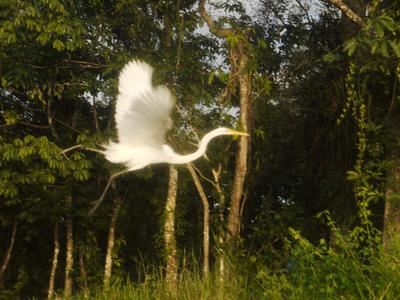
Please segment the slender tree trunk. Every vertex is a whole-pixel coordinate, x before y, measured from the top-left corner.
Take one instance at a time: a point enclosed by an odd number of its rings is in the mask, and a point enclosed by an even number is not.
[[[196,187],[203,205],[203,275],[208,278],[209,272],[209,205],[207,197],[202,186],[199,178],[192,165],[192,164],[188,163],[187,167],[191,175]]]
[[[392,93],[391,98],[391,102],[388,108],[386,119],[390,138],[387,147],[391,152],[389,157],[392,163],[391,167],[387,172],[387,180],[386,195],[384,213],[383,246],[385,251],[394,255],[396,259],[400,259],[400,137],[400,106],[398,101],[399,97],[398,83],[400,82],[400,75],[395,73]]]
[[[231,36],[235,36],[239,37],[238,41],[236,45],[229,45],[230,82],[231,87],[227,88],[235,89],[238,83],[239,88],[240,106],[240,121],[241,129],[248,132],[250,128],[249,124],[251,109],[251,72],[248,64],[247,45],[245,27],[242,31],[231,28],[224,28],[215,23],[204,7],[206,0],[199,0],[199,5],[198,9],[202,18],[207,24],[214,35],[227,40]],[[240,221],[240,210],[242,205],[244,185],[248,166],[247,164],[249,155],[249,140],[245,137],[240,137],[238,148],[236,155],[235,171],[227,225],[226,244],[231,244],[231,241],[236,239],[239,235]]]
[[[386,191],[386,195],[384,213],[383,245],[385,251],[390,253],[394,250],[400,250],[400,159],[394,160],[394,165],[388,172],[387,179],[388,177],[388,185]]]
[[[214,186],[218,196],[218,202],[220,210],[219,213],[219,220],[221,225],[219,229],[218,228],[217,239],[219,248],[218,255],[218,268],[219,282],[222,287],[224,282],[225,276],[225,258],[223,248],[224,250],[224,236],[222,227],[225,221],[224,218],[225,195],[221,187],[220,181],[220,177],[222,166],[220,163],[218,169],[212,169],[212,172],[214,180]],[[223,290],[224,289],[220,289],[222,294]],[[223,298],[221,293],[221,297]]]
[[[82,285],[82,287],[84,298],[88,298],[88,291],[87,278],[87,274],[84,261],[84,252],[82,251],[80,251],[79,256],[79,266],[80,274]]]
[[[15,242],[15,238],[17,230],[17,221],[14,221],[11,237],[9,246],[4,257],[1,267],[0,272],[0,287],[4,286],[3,285],[4,275],[6,270],[7,270],[14,246]]]
[[[111,218],[109,229],[107,247],[107,253],[106,255],[104,271],[103,286],[104,289],[108,289],[109,287],[112,272],[113,258],[113,254],[115,239],[115,231],[118,215],[122,201],[118,196],[114,199],[114,206]]]
[[[100,131],[98,120],[97,112],[96,99],[96,95],[93,95],[93,119],[96,132],[97,133],[101,132]]]
[[[235,171],[228,217],[227,229],[228,229],[226,240],[229,243],[232,239],[236,239],[238,237],[240,228],[240,210],[242,205],[243,197],[244,185],[247,173],[249,152],[249,139],[246,137],[241,137],[238,144],[238,149],[236,155]],[[240,123],[243,131],[248,132],[250,128],[249,124],[251,109],[251,74],[248,70],[248,59],[245,47],[240,41],[238,46],[239,58],[239,80],[240,102]]]
[[[56,131],[54,126],[53,115],[53,105],[52,107],[53,101],[53,96],[50,96],[50,97],[47,102],[47,113],[48,125],[51,131],[52,136],[53,136],[56,141],[59,141],[59,137]]]
[[[72,275],[74,259],[73,256],[73,249],[74,245],[73,238],[73,222],[71,214],[69,213],[66,220],[66,259],[65,274],[64,293],[64,297],[69,299],[72,295],[72,290],[73,282]],[[69,197],[67,201],[67,206],[68,204],[71,208],[71,203],[72,201],[70,197]]]
[[[53,252],[52,265],[49,279],[48,296],[47,298],[50,299],[53,297],[54,291],[55,281],[55,277],[58,265],[58,258],[60,250],[60,247],[58,233],[58,224],[56,221],[54,228],[54,247]]]
[[[176,198],[177,193],[178,173],[175,167],[171,165],[169,168],[169,178],[168,193],[165,210],[164,238],[166,255],[166,287],[170,293],[173,298],[176,294],[177,288],[177,268],[178,270],[177,253],[175,235],[175,224],[174,220],[175,216]]]

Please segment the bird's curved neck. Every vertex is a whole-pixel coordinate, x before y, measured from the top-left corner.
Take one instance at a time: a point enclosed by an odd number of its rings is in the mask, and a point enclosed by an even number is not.
[[[217,130],[213,130],[205,135],[200,141],[198,149],[193,153],[185,155],[181,155],[174,153],[173,157],[171,157],[169,163],[176,164],[183,164],[188,163],[199,158],[205,154],[207,147],[208,143],[215,137],[220,135],[222,134],[217,134],[215,131]]]

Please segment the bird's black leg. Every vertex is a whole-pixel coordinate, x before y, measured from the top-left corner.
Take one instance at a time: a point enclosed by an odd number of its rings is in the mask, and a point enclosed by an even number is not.
[[[89,214],[90,215],[92,215],[97,209],[103,200],[112,182],[117,176],[121,175],[130,171],[131,170],[124,170],[111,175],[103,192],[99,199],[95,202],[92,208],[90,209]]]

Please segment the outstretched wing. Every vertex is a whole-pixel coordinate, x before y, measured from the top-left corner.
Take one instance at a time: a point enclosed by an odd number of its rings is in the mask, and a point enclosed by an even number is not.
[[[132,61],[124,67],[119,78],[119,94],[117,100],[115,118],[118,132],[119,144],[130,148],[145,147],[160,148],[164,141],[166,131],[171,128],[172,122],[170,118],[170,114],[174,104],[173,97],[167,87],[160,86],[154,87],[152,84],[152,75],[153,69],[148,65],[142,62]]]

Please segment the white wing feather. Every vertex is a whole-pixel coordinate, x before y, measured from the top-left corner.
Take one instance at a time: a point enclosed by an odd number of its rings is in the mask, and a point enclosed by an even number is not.
[[[145,91],[149,91],[153,88],[152,85],[152,78],[153,68],[147,64],[139,61],[131,61],[123,68],[120,74],[119,79],[119,83],[118,88],[119,94],[117,99],[116,108],[115,119],[117,124],[120,123],[123,116],[129,109],[134,97]]]
[[[171,128],[172,122],[169,116],[174,104],[173,97],[167,87],[160,86],[154,87],[151,82],[153,69],[148,65],[142,62],[132,61],[122,70],[119,79],[119,92],[116,105],[116,112],[115,116],[119,142],[117,143],[110,143],[106,148],[106,158],[110,161],[116,163],[124,163],[130,168],[140,168],[149,163],[154,162],[162,150],[166,131]]]

